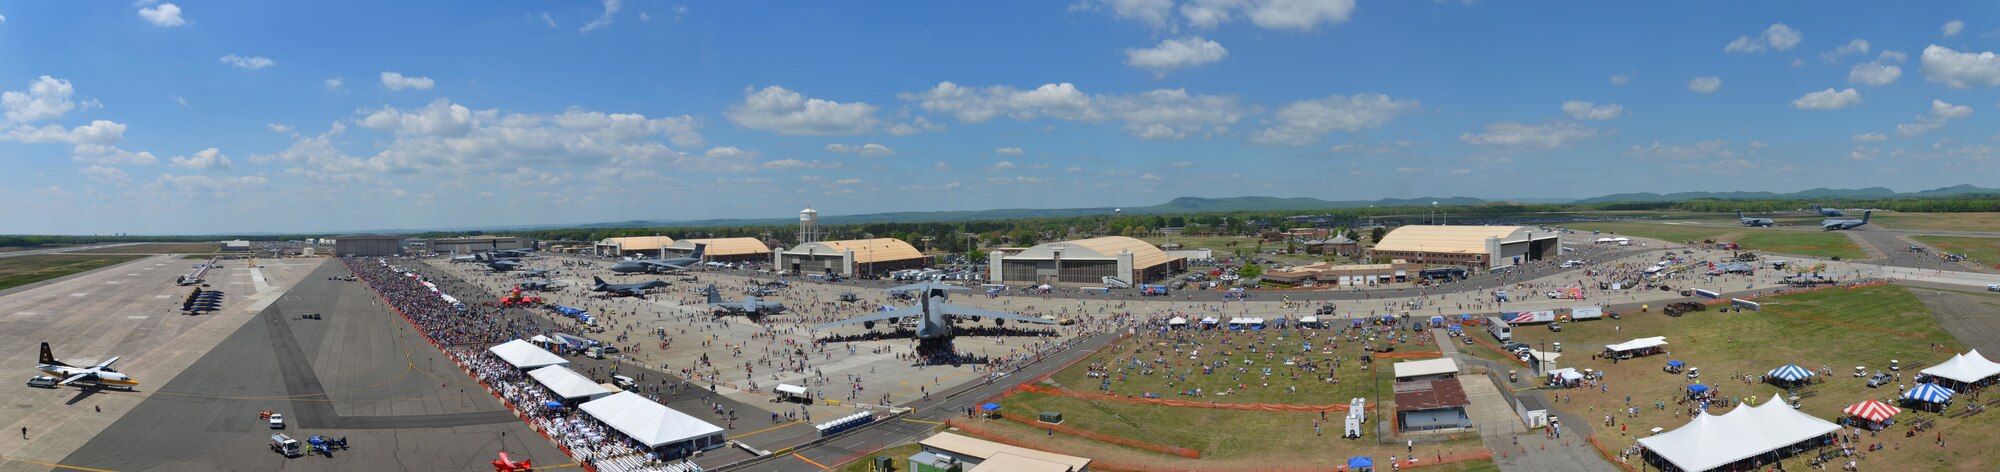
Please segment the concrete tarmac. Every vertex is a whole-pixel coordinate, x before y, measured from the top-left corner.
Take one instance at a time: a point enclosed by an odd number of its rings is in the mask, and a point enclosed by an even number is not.
[[[348,274],[341,265],[316,258],[316,268],[284,296],[230,333],[197,361],[153,390],[147,399],[60,462],[67,465],[112,470],[463,470],[483,468],[503,450],[516,460],[533,459],[537,465],[558,465],[571,462],[551,442],[534,432],[394,314],[360,283],[327,279]],[[280,431],[302,442],[312,435],[348,438],[351,448],[328,457],[285,458],[268,450],[269,436]],[[258,417],[259,410],[285,414],[289,427],[277,432]],[[320,313],[324,319],[301,319],[305,313]]]

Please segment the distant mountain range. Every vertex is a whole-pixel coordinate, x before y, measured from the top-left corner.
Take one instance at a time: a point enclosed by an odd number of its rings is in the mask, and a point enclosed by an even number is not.
[[[924,211],[822,216],[822,223],[834,224],[950,222],[955,221],[1065,217],[1119,214],[1137,215],[1245,211],[1286,211],[1427,205],[1456,206],[1503,202],[1532,203],[1600,203],[1676,201],[1702,199],[1857,199],[1911,197],[1935,197],[1981,194],[2000,194],[2000,190],[1969,185],[1956,186],[1904,193],[1881,187],[1853,189],[1818,188],[1787,193],[1734,191],[1728,192],[1626,193],[1572,200],[1551,198],[1490,200],[1459,196],[1440,198],[1390,198],[1368,201],[1333,201],[1307,197],[1228,197],[1224,198],[1180,197],[1158,205],[1138,207],[1109,207],[1054,209],[1004,209],[949,211]],[[633,220],[584,224],[519,225],[467,228],[364,230],[358,233],[410,233],[434,231],[482,231],[491,232],[569,228],[609,229],[613,228],[753,226],[794,224],[797,218],[778,218],[679,220]]]

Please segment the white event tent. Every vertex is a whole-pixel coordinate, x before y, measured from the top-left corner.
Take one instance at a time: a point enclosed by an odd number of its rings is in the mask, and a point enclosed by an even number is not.
[[[1775,451],[1837,431],[1839,425],[1801,412],[1793,408],[1777,393],[1760,406],[1739,406],[1724,415],[1713,415],[1703,412],[1681,428],[1637,440],[1649,453],[1685,471],[1706,471]]]
[[[610,395],[615,392],[605,388],[600,384],[564,366],[548,366],[530,371],[528,375],[560,397],[573,400],[578,399],[593,399]]]
[[[722,446],[725,442],[722,428],[672,409],[632,392],[626,391],[584,403],[580,406],[581,410],[635,440],[653,448],[686,443],[690,449],[702,450]]]
[[[519,369],[534,369],[554,365],[568,365],[568,361],[540,347],[526,341],[517,339],[488,348],[491,353]]]
[[[1663,346],[1668,344],[1663,336],[1634,339],[1623,343],[1606,345],[1606,351],[1621,352],[1645,349]]]
[[[1966,384],[1973,384],[1983,380],[2000,374],[2000,364],[1989,360],[1975,350],[1959,354],[1937,365],[1922,370],[1921,374],[1947,379]]]

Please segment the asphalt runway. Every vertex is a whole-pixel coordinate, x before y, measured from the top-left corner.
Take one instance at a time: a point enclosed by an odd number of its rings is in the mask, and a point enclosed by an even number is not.
[[[1982,355],[1992,358],[2000,351],[2000,294],[1968,292],[1917,287],[1909,287],[1910,291],[1931,310],[1933,318],[1950,334],[1968,348],[1982,351]]]
[[[360,283],[326,279],[347,273],[343,266],[328,261],[171,380],[161,379],[151,396],[61,462],[68,465],[111,470],[225,471],[312,470],[466,470],[483,468],[503,450],[516,460],[532,459],[539,465],[557,465],[571,462],[551,442],[534,432],[442,354],[410,330],[408,323],[388,310]],[[312,435],[349,438],[351,449],[328,456],[285,458],[267,449],[272,430],[257,414],[265,409],[286,415],[290,427],[281,431],[301,441]],[[323,313],[322,320],[300,319],[304,313]]]

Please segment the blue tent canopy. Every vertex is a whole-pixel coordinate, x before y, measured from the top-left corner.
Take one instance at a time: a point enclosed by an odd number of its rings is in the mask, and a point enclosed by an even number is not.
[[[1686,365],[1681,361],[1669,361],[1666,365],[1673,367],[1680,367]]]
[[[1001,405],[994,403],[987,403],[980,406],[981,410],[992,411],[996,411],[1001,408]]]
[[[1451,331],[1462,331],[1464,326],[1460,325],[1450,325],[1446,328]]]
[[[1810,377],[1815,374],[1794,364],[1788,364],[1771,371],[1766,375],[1788,381],[1796,381]]]
[[[1372,467],[1373,465],[1372,459],[1368,457],[1352,457],[1347,462],[1348,468],[1363,468]]]
[[[1699,384],[1688,385],[1687,390],[1692,393],[1701,393],[1710,390],[1709,386]]]
[[[1388,321],[1395,321],[1397,317],[1390,315],[1384,315],[1381,320]]]
[[[549,408],[559,408],[563,406],[563,404],[557,401],[548,401],[543,405]]]
[[[1441,316],[1430,316],[1430,321],[1434,322],[1438,322],[1440,323],[1445,321],[1445,317]]]
[[[1473,315],[1469,314],[1462,314],[1460,317],[1461,320],[1469,320],[1474,319]]]
[[[1905,393],[1902,398],[1909,399],[1931,403],[1943,403],[1948,402],[1955,392],[1935,384],[1924,383],[1918,384]]]

